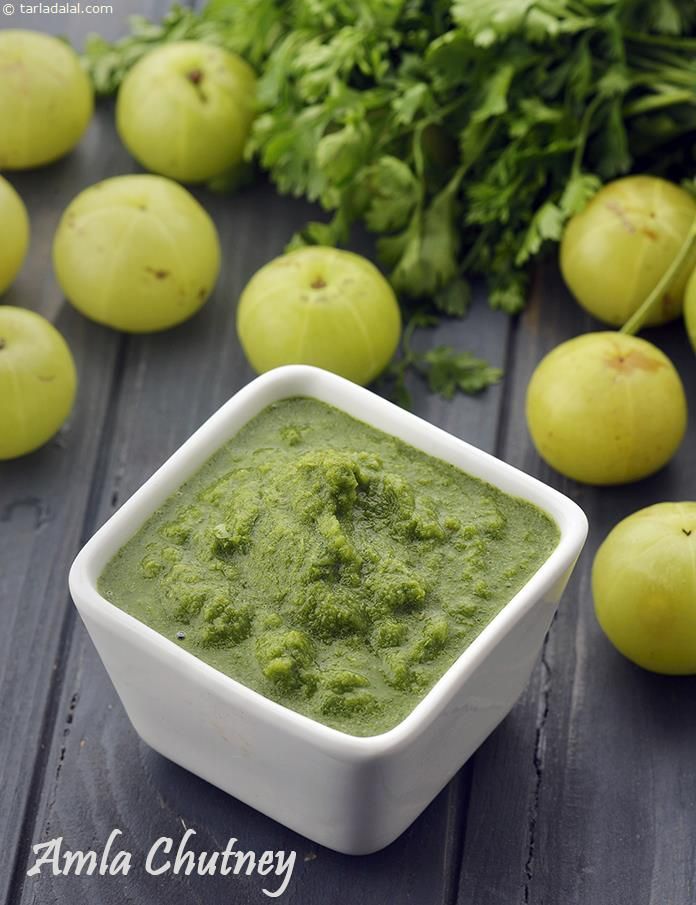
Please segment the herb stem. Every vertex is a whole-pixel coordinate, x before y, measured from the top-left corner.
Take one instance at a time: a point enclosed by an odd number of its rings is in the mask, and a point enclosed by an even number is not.
[[[603,99],[600,94],[596,94],[585,109],[580,126],[577,142],[572,163],[572,175],[578,175],[582,168],[582,161],[585,151],[593,118],[598,107]]]
[[[629,31],[624,32],[626,41],[641,44],[651,45],[679,50],[689,50],[696,51],[696,39],[686,36],[682,37],[676,36],[660,35]]]
[[[659,93],[643,97],[626,105],[623,109],[624,116],[629,117],[642,114],[666,107],[683,103],[690,104],[696,104],[696,92],[685,90],[676,90],[671,92]]]
[[[670,287],[676,277],[678,272],[683,265],[696,244],[696,216],[682,245],[670,265],[649,295],[642,304],[620,330],[622,334],[634,335],[640,331],[665,293]]]

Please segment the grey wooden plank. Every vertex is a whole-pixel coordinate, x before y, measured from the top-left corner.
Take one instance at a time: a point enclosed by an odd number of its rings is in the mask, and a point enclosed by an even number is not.
[[[0,902],[5,900],[34,778],[33,769],[46,721],[51,719],[52,694],[59,682],[67,628],[73,617],[65,586],[68,564],[82,536],[91,505],[90,481],[99,461],[99,442],[107,420],[121,341],[118,336],[85,320],[64,303],[52,275],[51,243],[61,211],[78,191],[107,174],[127,171],[131,164],[114,133],[109,109],[100,112],[77,150],[54,165],[31,172],[6,174],[25,200],[30,214],[32,233],[30,253],[20,276],[1,302],[39,311],[55,323],[72,348],[81,381],[74,413],[57,437],[39,452],[11,462],[0,463],[0,593],[4,623],[0,641],[0,696],[3,726],[0,743]],[[30,27],[66,34],[78,44],[96,17],[24,16],[17,14],[0,20],[3,26]],[[121,13],[143,9],[142,0],[129,0],[119,6]],[[114,22],[101,21],[99,27],[107,33]]]
[[[285,901],[351,903],[415,902],[419,905],[448,902],[453,898],[452,879],[459,857],[464,777],[449,786],[405,835],[382,854],[356,860],[317,847],[161,758],[137,739],[81,626],[76,626],[66,677],[32,838],[36,842],[61,835],[74,847],[101,844],[115,825],[125,832],[125,846],[141,857],[141,865],[124,881],[105,883],[96,878],[38,876],[25,882],[22,902],[88,903],[147,902],[166,895],[182,902],[258,902],[260,878],[152,878],[142,868],[143,854],[159,835],[181,835],[184,826],[197,829],[197,849],[216,849],[234,835],[245,850],[296,849],[299,863]],[[242,286],[257,267],[282,250],[286,237],[312,213],[304,204],[277,198],[270,187],[257,187],[230,198],[202,197],[219,225],[225,257],[223,276],[212,301],[188,324],[167,333],[130,342],[107,476],[100,498],[98,521],[102,522],[205,417],[252,376],[237,343],[234,327],[235,304]],[[494,447],[502,391],[498,388],[477,399],[459,398],[450,405],[418,395],[418,413],[488,448]],[[509,322],[480,304],[465,323],[442,328],[441,339],[475,348],[502,363]]]
[[[696,425],[693,418],[683,448],[669,466],[652,478],[628,487],[599,489],[583,487],[560,477],[539,461],[528,440],[524,420],[524,393],[533,368],[547,350],[566,338],[598,328],[569,298],[554,268],[546,270],[518,335],[504,454],[507,459],[565,491],[584,507],[591,521],[590,539],[549,636],[539,668],[517,708],[482,748],[475,761],[460,881],[459,903],[481,905],[584,905],[589,902],[616,905],[691,905],[696,895],[696,775],[693,770],[696,747],[696,677],[666,678],[642,671],[620,656],[603,636],[591,608],[590,569],[597,546],[615,523],[636,509],[661,500],[696,499],[693,451],[696,444]],[[686,385],[692,412],[696,403],[696,361],[679,324],[646,334],[672,356]]]

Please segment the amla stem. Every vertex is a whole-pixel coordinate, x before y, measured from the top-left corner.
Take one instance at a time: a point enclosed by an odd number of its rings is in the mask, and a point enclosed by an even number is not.
[[[634,335],[640,331],[663,296],[668,289],[696,243],[696,216],[679,251],[655,287],[642,304],[621,329],[620,333]]]

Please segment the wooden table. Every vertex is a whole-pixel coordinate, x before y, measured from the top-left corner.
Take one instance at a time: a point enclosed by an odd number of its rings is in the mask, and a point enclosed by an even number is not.
[[[414,408],[419,415],[544,479],[574,498],[590,516],[591,536],[526,692],[505,721],[410,829],[384,852],[361,858],[342,856],[312,844],[150,751],[135,735],[67,594],[67,569],[82,543],[212,411],[253,376],[235,336],[234,311],[241,288],[256,268],[281,251],[289,235],[311,215],[307,205],[278,198],[270,186],[256,186],[229,198],[197,193],[217,221],[224,251],[224,269],[214,297],[194,319],[180,328],[155,336],[123,336],[87,321],[63,301],[51,271],[51,241],[60,213],[77,192],[100,179],[137,169],[115,136],[111,105],[103,104],[79,150],[54,166],[9,177],[28,204],[33,230],[31,254],[22,274],[3,302],[41,311],[65,334],[77,360],[81,386],[74,414],[59,436],[38,453],[0,466],[0,702],[0,900],[11,902],[70,905],[263,903],[261,877],[152,877],[137,863],[128,877],[25,876],[35,843],[63,835],[65,847],[100,850],[113,827],[124,831],[119,844],[141,858],[158,836],[180,837],[186,826],[196,830],[195,849],[219,850],[233,836],[245,850],[296,850],[298,862],[283,901],[300,905],[689,905],[696,903],[696,678],[661,678],[634,667],[609,647],[593,616],[589,576],[595,547],[618,520],[637,508],[662,500],[696,499],[696,420],[677,458],[656,477],[630,487],[600,490],[569,483],[543,465],[530,445],[523,417],[524,390],[534,365],[554,344],[597,326],[571,301],[552,265],[539,273],[528,309],[517,322],[490,310],[480,297],[469,319],[445,328],[448,341],[486,356],[506,369],[505,382],[476,399],[460,397],[449,404],[418,389]],[[125,31],[127,13],[163,14],[168,0],[114,0],[114,15],[0,16],[0,24],[66,34],[78,44],[91,29],[113,37]],[[696,362],[680,328],[653,331],[653,338],[672,356],[688,386],[691,408],[696,412]]]

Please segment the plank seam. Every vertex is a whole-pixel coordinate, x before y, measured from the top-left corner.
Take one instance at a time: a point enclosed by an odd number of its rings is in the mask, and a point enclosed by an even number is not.
[[[460,900],[460,888],[472,787],[475,763],[478,754],[477,750],[464,767],[465,777],[458,795],[459,807],[455,811],[461,811],[461,829],[455,836],[455,869],[450,883],[446,884],[443,899],[443,905],[456,905]],[[508,319],[504,359],[504,379],[501,389],[501,401],[499,409],[494,447],[494,454],[500,458],[507,441],[507,421],[512,402],[511,380],[508,375],[514,371],[516,343],[519,317]]]
[[[451,844],[446,845],[444,864],[450,862],[454,864],[454,869],[444,885],[443,905],[456,905],[459,897],[459,891],[464,849],[464,843],[473,777],[473,767],[476,755],[475,753],[460,771],[459,778],[455,780],[454,801],[448,810],[447,829],[446,841],[453,840]]]
[[[543,753],[545,742],[545,729],[550,710],[551,683],[552,675],[550,665],[547,658],[547,654],[549,635],[547,634],[543,645],[540,665],[542,674],[541,681],[541,692],[539,716],[536,728],[533,761],[535,775],[533,795],[529,813],[528,828],[528,848],[524,871],[525,876],[523,900],[525,905],[529,905],[535,864],[537,827],[544,765]]]
[[[517,335],[519,331],[519,316],[511,319],[507,335],[501,405],[500,408],[494,449],[494,453],[497,457],[501,457],[507,444],[509,415],[512,404],[513,393],[511,388],[512,380],[511,376],[515,369],[516,357]]]
[[[45,785],[51,753],[59,719],[59,710],[65,683],[64,665],[68,662],[76,621],[76,611],[69,594],[66,599],[67,603],[55,656],[56,673],[51,685],[42,717],[37,753],[32,766],[30,791],[25,804],[11,876],[8,893],[8,904],[19,903],[23,892],[26,869],[39,813],[39,805]],[[120,339],[103,424],[101,438],[79,540],[79,547],[83,546],[92,532],[98,515],[100,500],[106,478],[110,451],[115,430],[117,413],[125,372],[129,337],[122,335]],[[72,722],[72,713],[78,701],[73,698],[70,711],[66,718],[66,727]],[[65,749],[60,754],[54,781],[59,773]]]

